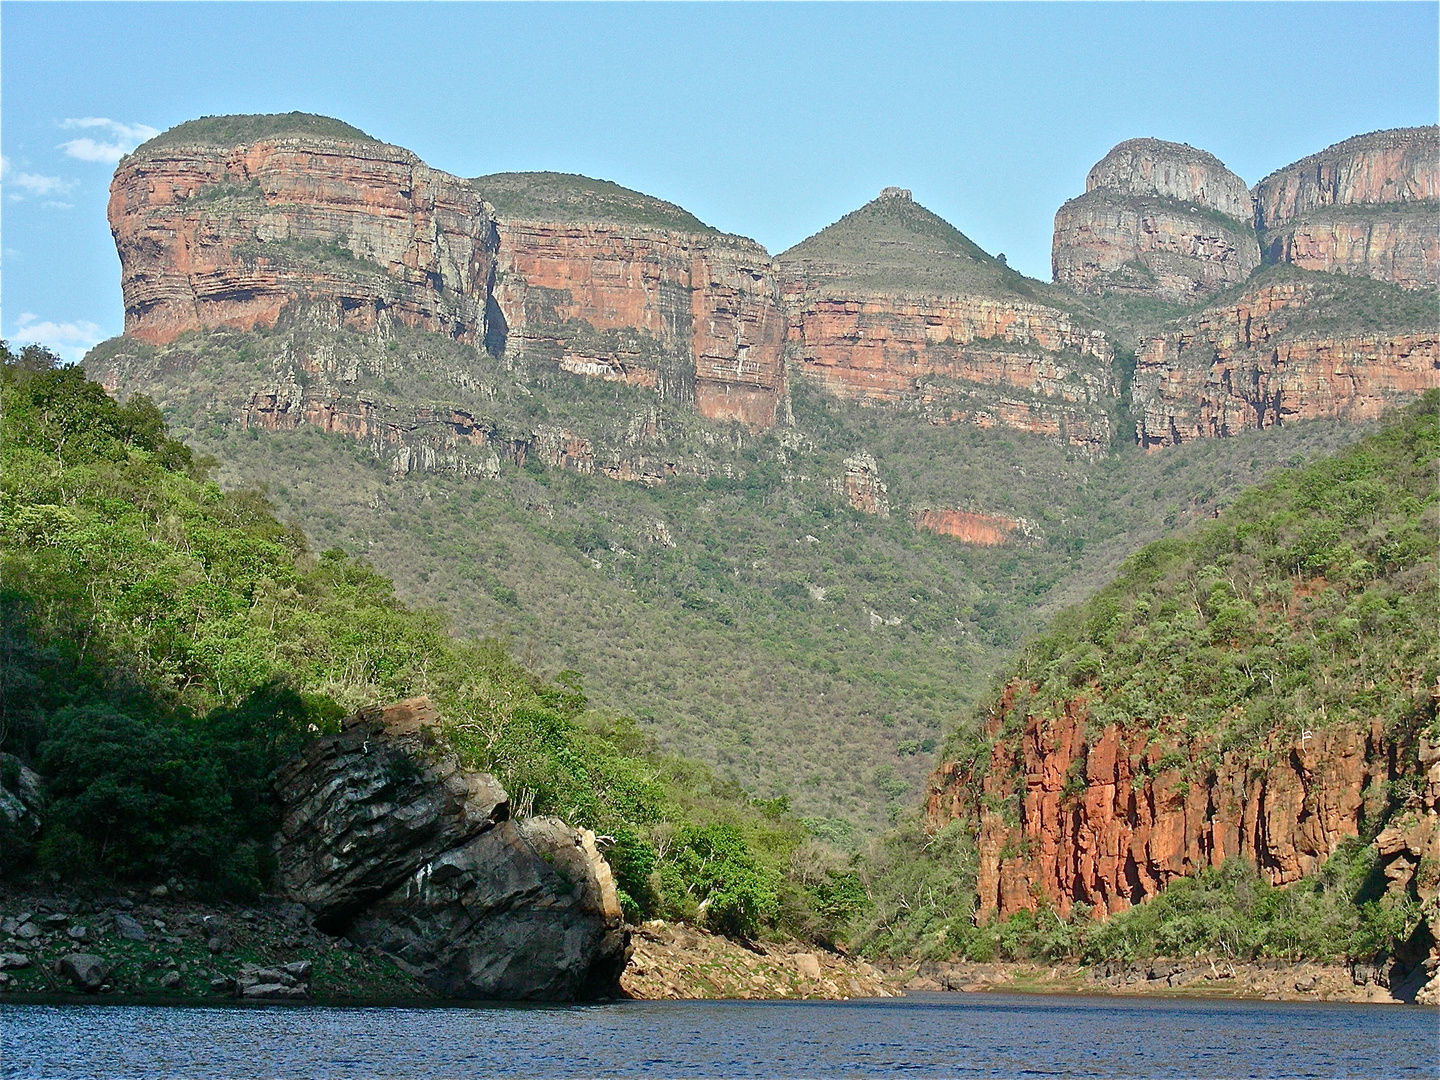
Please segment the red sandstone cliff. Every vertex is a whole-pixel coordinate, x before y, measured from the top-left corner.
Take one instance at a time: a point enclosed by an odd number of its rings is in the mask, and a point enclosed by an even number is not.
[[[1409,287],[1435,286],[1440,280],[1440,129],[1429,127],[1376,132],[1342,142],[1267,176],[1254,187],[1256,226],[1262,232],[1266,261],[1291,263],[1307,269],[1365,275]]]
[[[1010,541],[1016,532],[1025,529],[1025,523],[1014,518],[949,509],[921,509],[912,512],[912,521],[917,528],[958,539],[963,542],[983,546],[996,546]]]
[[[506,324],[507,348],[517,355],[545,356],[572,373],[654,387],[665,400],[691,402],[704,418],[739,421],[756,430],[774,425],[784,390],[783,344],[785,323],[767,253],[749,241],[717,234],[695,235],[660,228],[595,222],[567,223],[503,219],[500,228],[499,268],[495,297]]]
[[[1174,301],[1192,301],[1244,280],[1261,260],[1251,221],[1251,199],[1244,182],[1210,154],[1186,145],[1138,138],[1117,145],[1088,173],[1085,194],[1064,204],[1056,214],[1052,250],[1053,281],[1090,295],[1130,291]]]
[[[1324,280],[1272,277],[1258,282],[1234,302],[1207,310],[1142,346],[1131,389],[1139,442],[1146,447],[1166,446],[1196,438],[1215,437],[1312,418],[1376,419],[1389,408],[1437,384],[1440,374],[1440,326],[1406,331],[1343,331],[1310,321],[1325,314],[1334,292]]]
[[[1250,860],[1278,886],[1314,872],[1344,839],[1359,835],[1363,818],[1384,802],[1384,786],[1404,769],[1378,721],[1367,730],[1327,729],[1303,740],[1275,736],[1250,753],[1216,753],[1201,740],[1185,736],[1183,723],[1169,728],[1098,726],[1088,723],[1084,697],[1071,698],[1057,718],[1032,715],[1017,705],[1023,686],[1011,683],[988,719],[985,730],[994,745],[975,760],[946,762],[933,774],[925,810],[931,828],[959,818],[978,826],[978,905],[981,919],[1050,903],[1064,917],[1076,902],[1091,905],[1097,918],[1137,904],[1159,892],[1168,881],[1237,856]],[[1427,745],[1420,749],[1430,788],[1424,808],[1433,835],[1436,797],[1440,795],[1440,753]],[[1399,853],[1408,843],[1400,828],[1387,842]],[[1419,839],[1419,851],[1434,859],[1435,839]],[[1002,728],[1018,732],[1002,738]]]
[[[473,342],[483,339],[485,303],[496,245],[494,225],[473,189],[463,180],[427,167],[408,151],[379,142],[280,134],[229,146],[184,139],[182,130],[143,146],[119,164],[110,187],[109,218],[121,263],[126,333],[150,343],[166,344],[185,331],[221,326],[243,329],[273,325],[282,310],[297,301],[327,308],[335,324],[368,329],[391,320]]]

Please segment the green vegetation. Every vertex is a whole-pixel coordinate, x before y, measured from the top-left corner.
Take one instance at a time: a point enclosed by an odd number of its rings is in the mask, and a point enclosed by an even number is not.
[[[1405,288],[1361,276],[1305,270],[1286,264],[1262,267],[1246,281],[1209,299],[1205,308],[1221,308],[1262,286],[1293,283],[1307,290],[1304,304],[1270,314],[1271,320],[1280,327],[1279,340],[1358,333],[1392,333],[1408,331],[1434,331],[1440,322],[1433,290]]]
[[[776,257],[791,272],[803,272],[808,279],[836,288],[927,296],[962,294],[1024,299],[1032,302],[1057,304],[1063,293],[1047,284],[1029,279],[984,252],[952,225],[919,204],[902,197],[882,197],[872,201]],[[1075,302],[1067,295],[1062,295],[1067,308]]]
[[[1189,444],[1156,456],[1125,447],[1098,460],[1025,432],[947,425],[842,402],[797,379],[791,386],[792,425],[759,435],[702,420],[684,404],[657,403],[653,390],[587,379],[542,364],[508,371],[499,360],[436,335],[396,330],[386,342],[347,332],[313,333],[282,324],[272,331],[190,334],[163,350],[121,338],[99,346],[86,361],[93,371],[124,371],[161,400],[173,427],[200,451],[216,455],[226,487],[263,486],[282,519],[302,527],[315,546],[357,552],[392,578],[402,599],[444,610],[458,632],[504,639],[532,670],[584,669],[587,693],[599,708],[634,717],[665,751],[700,758],[757,798],[791,797],[798,814],[866,829],[881,827],[912,802],[932,763],[933,742],[979,702],[999,664],[1054,611],[1099,587],[1135,547],[1206,515],[1280,464],[1326,451],[1357,436],[1353,425],[1322,423]],[[316,430],[262,431],[235,423],[254,389],[292,380],[365,397],[396,423],[436,404],[468,411],[488,435],[485,447],[458,446],[430,472],[396,473],[395,450]],[[653,488],[547,466],[536,448],[517,466],[505,447],[533,441],[537,430],[573,432],[590,440],[597,465],[640,455],[692,469]],[[993,549],[915,530],[908,513],[921,506],[959,508],[1026,519],[1034,535]],[[856,513],[837,490],[845,457],[861,448],[874,453],[893,508],[889,519]]]
[[[718,236],[718,232],[675,204],[621,186],[612,182],[571,174],[548,172],[493,173],[469,181],[495,208],[501,220],[532,220],[645,226],[696,235]]]
[[[380,142],[359,129],[333,118],[300,112],[281,114],[231,115],[201,117],[170,128],[141,145],[135,153],[177,145],[206,144],[226,147],[243,145],[264,139],[288,136],[304,136],[369,143]]]
[[[451,741],[468,764],[493,771],[521,805],[615,837],[612,858],[630,915],[687,914],[740,936],[820,923],[816,908],[828,896],[790,873],[790,855],[806,843],[805,831],[784,802],[755,803],[700,764],[662,755],[629,721],[591,712],[574,671],[549,682],[524,669],[496,642],[453,639],[436,613],[410,610],[395,599],[390,581],[333,549],[314,556],[298,532],[281,526],[262,497],[223,490],[204,476],[208,465],[166,434],[159,411],[141,396],[119,406],[77,368],[62,368],[41,348],[0,353],[0,384],[5,420],[0,448],[0,571],[3,575],[4,646],[0,680],[0,748],[37,768],[48,779],[47,825],[34,852],[5,839],[6,875],[24,870],[29,860],[62,877],[146,881],[177,876],[217,895],[252,896],[265,882],[276,814],[268,777],[299,745],[361,703],[430,692],[440,704]]]

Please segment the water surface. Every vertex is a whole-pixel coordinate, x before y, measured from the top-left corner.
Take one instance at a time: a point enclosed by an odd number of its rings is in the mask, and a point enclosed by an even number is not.
[[[1437,1073],[1437,1019],[1435,1011],[1401,1006],[1104,998],[984,993],[841,1002],[625,1002],[588,1006],[415,1008],[58,1006],[0,1006],[0,1075],[6,1077],[85,1078],[432,1078],[629,1076],[660,1077],[1434,1077]]]

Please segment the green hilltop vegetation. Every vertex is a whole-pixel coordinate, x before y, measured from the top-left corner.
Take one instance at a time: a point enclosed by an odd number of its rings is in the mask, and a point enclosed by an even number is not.
[[[671,230],[687,234],[714,236],[720,233],[679,206],[608,181],[578,175],[553,172],[508,172],[477,177],[469,182],[494,206],[501,220],[527,220],[632,225]]]
[[[245,145],[262,139],[289,136],[304,136],[367,143],[381,142],[353,126],[333,118],[300,112],[281,114],[231,115],[201,117],[172,127],[142,144],[134,153],[176,145],[205,144],[226,147]]]
[[[298,746],[360,704],[428,692],[442,708],[447,738],[468,765],[495,773],[518,800],[616,838],[608,853],[629,917],[705,918],[718,929],[745,936],[776,932],[824,934],[844,897],[857,896],[854,872],[812,853],[792,872],[792,856],[813,843],[783,799],[759,803],[700,763],[661,753],[631,720],[590,707],[574,670],[546,680],[523,667],[497,641],[453,638],[440,614],[403,605],[388,579],[335,549],[317,553],[254,492],[225,492],[207,476],[211,464],[168,435],[159,411],[143,396],[119,406],[77,368],[60,368],[52,355],[33,345],[18,355],[0,350],[0,400],[6,416],[0,448],[0,603],[4,611],[0,683],[0,766],[11,772],[17,758],[47,777],[46,825],[35,846],[19,835],[0,836],[6,878],[37,869],[76,882],[185,880],[208,894],[242,898],[260,891],[272,870],[269,839],[278,821],[268,777]]]
[[[777,260],[789,271],[803,273],[809,280],[842,289],[925,296],[969,294],[1056,304],[1060,295],[1052,286],[1028,278],[988,254],[947,221],[905,196],[880,196],[777,256]],[[1066,294],[1064,307],[1072,307],[1075,301]]]
[[[1440,663],[1434,626],[1440,529],[1435,474],[1440,448],[1440,393],[1433,391],[1363,441],[1247,490],[1215,520],[1151,544],[1125,561],[1115,579],[1084,602],[1063,612],[1007,665],[1000,679],[1027,687],[1012,716],[1052,714],[1081,693],[1095,722],[1146,726],[1178,745],[1202,737],[1214,758],[1227,751],[1259,752],[1268,735],[1337,726],[1366,732],[1373,717],[1381,720],[1397,754],[1402,779],[1371,793],[1360,838],[1343,845],[1318,873],[1285,889],[1273,889],[1241,859],[1172,884],[1157,898],[1099,924],[1079,904],[1068,922],[1047,911],[1019,913],[1003,924],[974,927],[975,843],[959,820],[927,838],[912,819],[885,840],[864,871],[873,905],[854,932],[870,948],[885,952],[1042,959],[1131,959],[1220,948],[1235,957],[1272,956],[1366,960],[1409,934],[1421,916],[1417,897],[1388,895],[1371,841],[1424,780],[1416,757],[1418,736],[1440,741],[1435,695]],[[972,759],[989,747],[976,721],[956,727],[944,752],[949,759]],[[1181,764],[1198,781],[1213,759]],[[1433,889],[1438,867],[1422,864],[1418,874]]]

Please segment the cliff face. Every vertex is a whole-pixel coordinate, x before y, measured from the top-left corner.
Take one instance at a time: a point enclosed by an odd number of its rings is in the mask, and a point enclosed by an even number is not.
[[[121,162],[112,181],[108,215],[121,263],[126,333],[150,343],[167,343],[185,331],[221,326],[243,329],[273,325],[283,309],[298,302],[319,305],[337,325],[369,330],[392,322],[446,333],[464,342],[484,339],[486,298],[496,247],[494,224],[467,183],[426,166],[408,151],[376,142],[281,134],[234,146],[170,139],[147,144]]]
[[[1024,529],[1024,523],[1013,518],[948,509],[922,509],[914,512],[911,519],[917,528],[958,539],[963,542],[983,546],[993,546],[1003,544],[1011,540],[1016,532]]]
[[[1033,285],[988,256],[942,220],[910,201],[909,192],[890,192],[780,256],[783,294],[790,307],[789,350],[799,372],[840,397],[920,411],[934,422],[960,422],[1017,427],[1097,450],[1108,443],[1110,433],[1106,402],[1115,392],[1109,369],[1114,347],[1102,331],[1047,303]]]
[[[1425,325],[1424,313],[1410,323],[1420,328],[1374,331],[1347,329],[1345,319],[1326,321],[1324,315],[1345,297],[1324,281],[1291,276],[1260,280],[1235,301],[1203,312],[1143,345],[1131,388],[1139,442],[1146,447],[1170,446],[1194,438],[1219,437],[1305,419],[1335,417],[1357,421],[1374,420],[1387,409],[1436,385],[1440,369],[1440,328]],[[1369,304],[1373,310],[1395,299],[1381,295]]]
[[[1271,174],[1254,186],[1255,218],[1267,261],[1290,263],[1307,269],[1363,275],[1409,287],[1434,286],[1440,279],[1440,136],[1434,126],[1377,132],[1344,141]]]
[[[494,296],[504,320],[505,350],[518,357],[548,360],[574,374],[654,388],[662,400],[690,403],[707,419],[739,421],[756,430],[774,425],[784,390],[784,369],[781,351],[786,326],[768,256],[758,245],[733,237],[688,234],[638,225],[501,220],[500,267]]]
[[[1367,730],[1329,729],[1303,740],[1273,736],[1252,753],[1221,752],[1176,730],[1088,725],[1084,698],[1073,698],[1055,720],[1019,713],[1020,734],[1000,740],[999,735],[1013,715],[1021,686],[1012,683],[987,721],[986,734],[996,741],[987,760],[945,763],[934,775],[926,806],[928,821],[936,828],[957,817],[978,822],[978,901],[981,916],[1010,914],[1049,901],[1064,916],[1077,901],[1093,906],[1098,916],[1123,910],[1155,895],[1171,880],[1237,856],[1251,861],[1278,886],[1313,873],[1345,838],[1357,836],[1383,800],[1383,785],[1399,776],[1395,752],[1378,721]]]
[[[1151,139],[1136,139],[1119,144],[1088,173],[1085,194],[1064,204],[1057,213],[1052,246],[1053,280],[1083,293],[1135,292],[1173,301],[1194,301],[1245,279],[1261,260],[1251,224],[1251,199],[1243,181],[1211,155],[1188,146]]]

